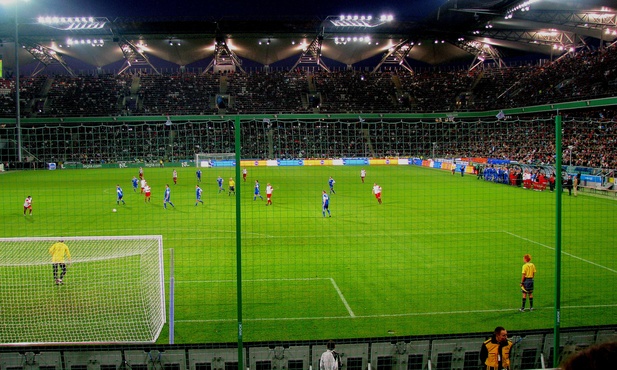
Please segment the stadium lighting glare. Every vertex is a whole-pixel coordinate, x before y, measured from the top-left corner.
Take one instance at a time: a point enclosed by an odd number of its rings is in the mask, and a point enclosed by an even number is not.
[[[370,27],[368,28],[376,27],[388,22],[392,22],[394,19],[394,15],[381,15],[378,19],[373,17],[372,15],[342,15],[338,16],[330,16],[326,18],[330,23],[336,27]]]
[[[41,16],[37,18],[38,23],[49,27],[61,30],[96,30],[104,28],[104,27],[108,21],[107,18],[83,17],[73,17]]]
[[[610,13],[604,13],[598,14],[600,13],[588,13],[588,16],[592,18],[607,19],[613,18],[615,15],[616,14]]]
[[[365,43],[370,44],[371,40],[370,36],[336,36],[334,39],[335,44],[338,45],[345,45],[348,43]]]
[[[508,9],[505,13],[505,19],[509,19],[512,18],[513,14],[518,11],[523,12],[530,11],[531,7],[532,6],[530,5],[540,0],[529,0],[522,2],[517,5],[513,7]]]
[[[105,43],[103,39],[78,39],[68,38],[66,42],[66,46],[69,47],[81,45],[89,45],[93,47],[103,47]]]
[[[544,37],[555,37],[559,35],[559,33],[557,30],[551,29],[547,31],[542,31],[538,32],[538,35]]]

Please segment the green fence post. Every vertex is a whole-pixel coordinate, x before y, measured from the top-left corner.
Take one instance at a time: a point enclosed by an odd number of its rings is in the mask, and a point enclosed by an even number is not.
[[[556,163],[555,167],[556,173],[555,179],[556,185],[556,227],[555,234],[556,236],[555,245],[555,308],[554,312],[555,318],[554,326],[553,355],[553,367],[557,368],[559,364],[560,332],[560,297],[561,289],[560,285],[561,279],[561,248],[562,226],[562,118],[559,112],[555,118],[555,132],[556,140],[555,144],[556,152]]]
[[[242,278],[241,229],[241,183],[240,179],[241,173],[241,143],[240,116],[236,115],[234,120],[235,130],[235,158],[236,164],[235,169],[236,189],[235,193],[236,201],[236,252],[237,256],[236,260],[237,268],[237,313],[238,335],[238,370],[243,370],[243,338],[242,315]]]

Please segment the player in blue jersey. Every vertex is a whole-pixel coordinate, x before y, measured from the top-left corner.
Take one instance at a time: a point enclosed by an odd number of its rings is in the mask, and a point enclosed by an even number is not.
[[[223,184],[224,181],[222,177],[220,176],[216,179],[218,186],[218,193],[224,192],[225,190]]]
[[[196,172],[197,182],[199,183],[201,182],[202,172],[199,168]]]
[[[199,185],[196,185],[196,201],[195,206],[197,206],[199,202],[200,203],[204,204],[204,203],[201,199],[202,194],[202,190]]]
[[[170,201],[170,194],[171,190],[170,189],[169,184],[167,184],[166,187],[164,194],[164,208],[167,209],[167,203],[168,203],[173,207],[175,208],[174,204]]]
[[[322,195],[322,211],[323,217],[326,217],[326,211],[328,215],[330,217],[331,217],[331,213],[329,209],[329,197],[325,190],[323,190]]]
[[[123,191],[119,184],[117,186],[116,192],[117,190],[117,204],[119,205],[121,201],[124,204],[122,205],[126,204],[124,200],[123,199]]]
[[[330,190],[330,194],[336,194],[334,187],[335,181],[331,176],[328,181],[328,183]]]
[[[263,199],[263,198],[260,193],[260,185],[258,181],[258,180],[255,181],[254,192],[254,200],[253,198],[254,202],[258,196],[262,201]]]
[[[139,182],[138,184],[138,179],[134,176],[132,180],[130,181],[132,181],[132,185],[134,192],[136,192],[138,188]]]

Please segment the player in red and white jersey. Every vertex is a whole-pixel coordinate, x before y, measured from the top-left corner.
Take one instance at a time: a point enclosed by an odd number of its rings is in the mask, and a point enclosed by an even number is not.
[[[382,188],[376,183],[375,182],[372,191],[379,204],[382,204],[381,195]]]
[[[32,215],[32,197],[28,195],[24,202],[24,214],[25,216],[27,212],[29,209],[29,214]]]
[[[151,196],[151,187],[146,183],[144,188],[145,196],[145,202],[150,202]]]
[[[271,197],[273,192],[273,188],[270,183],[268,183],[266,188],[266,192],[267,200],[266,206],[268,205],[272,205]]]

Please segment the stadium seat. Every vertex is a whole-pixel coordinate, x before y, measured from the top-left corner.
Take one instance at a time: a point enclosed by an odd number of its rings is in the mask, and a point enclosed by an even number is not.
[[[126,363],[131,370],[186,370],[186,355],[184,350],[178,350],[160,351],[156,350],[146,351],[129,350],[124,352]]]
[[[369,362],[369,343],[359,343],[357,344],[336,344],[335,350],[341,357],[342,368],[345,370],[366,370]],[[319,361],[322,354],[326,349],[325,342],[324,344],[311,346],[312,356],[312,365],[313,369],[319,369]]]
[[[18,369],[21,370],[62,370],[61,352],[39,352],[41,353],[28,352],[24,353],[4,353],[0,354],[0,370]]]
[[[514,369],[536,369],[542,367],[541,358],[544,335],[540,334],[528,335],[517,340],[514,338],[510,338],[515,343],[511,351],[511,367]]]
[[[479,358],[481,348],[484,338],[456,338],[452,339],[436,340],[432,341],[431,358],[431,368],[441,370],[454,370],[477,369],[480,363]]]
[[[118,370],[122,364],[122,355],[121,351],[86,351],[80,352],[74,351],[76,352],[64,352],[65,368],[67,370]]]
[[[559,360],[565,358],[579,350],[586,348],[595,343],[595,332],[591,331],[586,331],[584,332],[564,332],[560,333],[560,337]],[[553,363],[553,347],[554,343],[552,335],[547,335],[544,340],[543,353],[545,364],[550,365]]]
[[[213,370],[238,369],[238,348],[214,348],[212,349],[189,349],[188,354],[189,370]],[[243,350],[243,359],[246,359],[246,347]],[[241,366],[242,368],[246,368],[246,366]]]
[[[414,341],[408,343],[404,342],[388,343],[374,343],[371,347],[371,368],[377,370],[421,370],[427,368],[430,350],[430,340]]]
[[[249,367],[253,370],[272,370],[276,369],[299,370],[308,370],[310,365],[309,346],[276,346],[274,347],[253,347],[249,349]]]
[[[612,341],[617,341],[617,330],[599,330],[597,334],[596,341],[596,343],[602,343]]]

